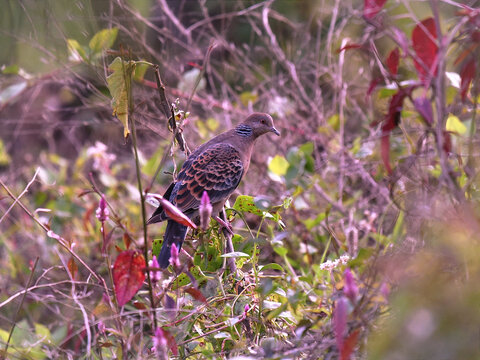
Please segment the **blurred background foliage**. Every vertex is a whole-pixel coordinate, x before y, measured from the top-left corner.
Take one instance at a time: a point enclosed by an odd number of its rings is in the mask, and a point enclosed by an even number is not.
[[[234,227],[237,274],[226,271],[222,237],[214,220],[207,232],[188,235],[182,260],[190,265],[187,273],[165,272],[155,290],[158,324],[173,337],[178,356],[196,358],[283,358],[462,359],[479,357],[479,242],[476,111],[478,75],[474,80],[466,101],[461,101],[459,58],[467,48],[476,55],[475,35],[479,26],[474,16],[454,1],[388,1],[374,22],[364,20],[364,1],[264,1],[124,0],[32,1],[3,0],[0,15],[0,180],[0,352],[9,342],[8,358],[161,358],[176,352],[155,342],[145,285],[120,314],[108,307],[105,292],[84,265],[59,246],[58,237],[110,285],[106,258],[114,259],[122,248],[143,249],[143,229],[131,139],[123,139],[123,125],[113,116],[107,80],[114,57],[158,64],[169,100],[190,115],[177,121],[191,149],[236,124],[252,111],[270,112],[283,137],[260,139],[248,174],[228,204],[228,215]],[[411,33],[420,20],[437,15],[442,30],[447,33],[461,24],[446,54],[445,102],[451,117],[445,129],[451,132],[452,150],[448,159],[458,191],[447,185],[434,142],[410,98],[401,109],[401,123],[390,136],[389,156],[396,172],[387,174],[380,149],[381,124],[401,81],[419,81],[409,53]],[[153,193],[163,193],[186,156],[174,143],[161,109],[152,68],[139,62],[134,77],[133,93],[142,183]],[[95,216],[100,192],[105,194],[111,213],[106,228],[113,245],[103,257],[101,227]],[[405,39],[397,77],[384,80],[385,60],[396,44],[391,32]],[[149,226],[149,247],[159,246],[165,226]],[[417,88],[411,98],[427,94],[432,104],[438,100],[434,89]],[[31,212],[27,214],[12,198],[9,191]],[[383,78],[372,90],[372,80]],[[35,221],[53,232],[47,234]],[[39,261],[29,279],[36,257]],[[192,288],[200,290],[205,301]]]

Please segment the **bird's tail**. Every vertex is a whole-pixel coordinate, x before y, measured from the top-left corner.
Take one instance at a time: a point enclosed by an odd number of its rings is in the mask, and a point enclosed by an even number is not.
[[[176,245],[179,251],[180,251],[182,245],[186,235],[188,229],[187,227],[172,220],[168,220],[167,225],[164,236],[164,239],[160,253],[157,257],[160,267],[164,269],[164,268],[168,267],[171,254],[171,248],[172,244]]]

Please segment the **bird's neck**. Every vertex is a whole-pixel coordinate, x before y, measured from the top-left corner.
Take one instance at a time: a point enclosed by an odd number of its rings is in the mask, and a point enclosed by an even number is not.
[[[238,135],[242,137],[246,137],[246,138],[254,136],[253,135],[253,129],[248,125],[245,124],[241,124],[234,128],[234,132]]]

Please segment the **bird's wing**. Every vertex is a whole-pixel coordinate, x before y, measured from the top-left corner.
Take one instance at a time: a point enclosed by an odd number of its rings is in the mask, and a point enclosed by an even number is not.
[[[213,145],[196,156],[188,159],[184,164],[179,174],[175,188],[170,199],[180,210],[184,212],[198,208],[200,204],[200,200],[204,191],[207,191],[211,202],[213,204],[226,200],[239,184],[244,172],[244,166],[239,153],[235,148],[228,144],[222,143]]]

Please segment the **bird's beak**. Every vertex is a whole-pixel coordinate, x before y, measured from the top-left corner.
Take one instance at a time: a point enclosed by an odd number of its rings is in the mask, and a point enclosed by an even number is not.
[[[274,127],[273,127],[269,130],[274,133],[278,136],[280,136],[280,132]]]

